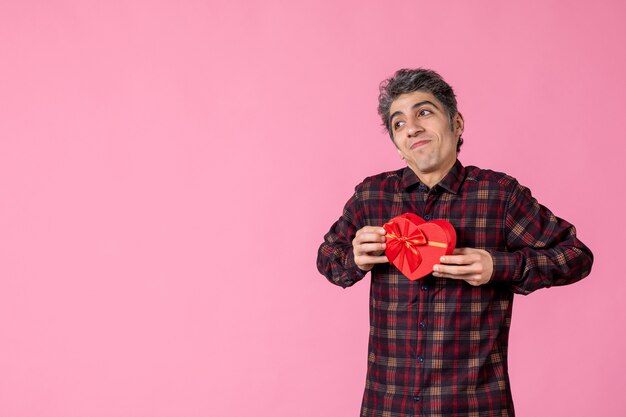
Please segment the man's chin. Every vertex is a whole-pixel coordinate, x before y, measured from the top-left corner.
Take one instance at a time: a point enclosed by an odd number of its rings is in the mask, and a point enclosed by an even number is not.
[[[438,165],[433,163],[427,162],[424,162],[420,163],[414,164],[411,167],[421,173],[427,174],[435,172],[438,170]]]

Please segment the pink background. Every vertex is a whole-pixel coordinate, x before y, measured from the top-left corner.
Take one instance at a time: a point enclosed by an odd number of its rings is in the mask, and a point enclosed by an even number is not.
[[[507,172],[531,188],[540,201],[574,224],[597,258],[591,276],[577,285],[516,297],[510,349],[510,368],[515,405],[520,416],[624,416],[625,326],[623,255],[618,252],[624,206],[625,7],[623,1],[393,1],[47,1],[4,1],[0,5],[0,374],[0,417],[200,416],[355,416],[358,412],[365,379],[369,277],[347,291],[329,284],[315,269],[316,249],[356,184],[366,176],[402,166],[376,115],[377,84],[400,67],[426,66],[438,70],[455,87],[466,124],[461,162]]]

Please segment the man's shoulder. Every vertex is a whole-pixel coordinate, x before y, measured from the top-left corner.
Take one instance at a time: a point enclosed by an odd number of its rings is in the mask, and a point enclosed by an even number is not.
[[[383,172],[378,174],[366,177],[363,181],[356,186],[356,191],[368,191],[379,190],[396,189],[402,180],[405,168]]]
[[[384,192],[395,192],[400,187],[404,185],[403,181],[411,183],[411,173],[404,172],[409,168],[404,167],[396,170],[382,172],[378,174],[367,177],[354,188],[357,193]],[[462,179],[467,184],[474,183],[479,186],[496,187],[506,190],[511,190],[520,186],[516,178],[503,172],[482,168],[470,165],[464,167],[461,173]],[[404,177],[408,175],[406,179]]]
[[[465,167],[465,180],[468,181],[487,185],[498,186],[506,189],[519,185],[518,181],[513,177],[505,173],[487,169],[485,169],[470,165]]]

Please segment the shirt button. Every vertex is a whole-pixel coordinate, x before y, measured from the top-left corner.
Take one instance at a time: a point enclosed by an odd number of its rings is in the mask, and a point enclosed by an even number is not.
[[[419,363],[423,363],[424,361],[424,357],[420,356],[418,356],[418,358],[417,358]]]
[[[415,396],[413,396],[413,398],[414,400],[419,402],[420,400],[421,402],[421,396],[417,395]]]
[[[424,322],[420,322],[419,325],[419,326],[421,329],[425,329],[426,328],[426,324]]]
[[[421,288],[422,291],[427,291],[428,289],[428,287],[424,285],[422,285]]]
[[[431,216],[427,214],[427,215],[424,216],[425,221],[426,220],[430,220],[431,218]]]

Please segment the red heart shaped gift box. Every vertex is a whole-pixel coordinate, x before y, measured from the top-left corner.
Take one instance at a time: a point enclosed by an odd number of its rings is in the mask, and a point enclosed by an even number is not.
[[[456,244],[456,233],[452,224],[444,220],[433,220],[428,222],[419,216],[411,213],[405,213],[392,219],[382,226],[386,231],[386,247],[385,254],[389,260],[394,265],[410,280],[416,280],[430,274],[434,265],[440,263],[440,256],[451,254]]]

